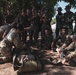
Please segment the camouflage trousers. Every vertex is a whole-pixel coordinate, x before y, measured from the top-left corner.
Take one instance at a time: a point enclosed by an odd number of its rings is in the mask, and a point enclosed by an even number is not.
[[[76,51],[72,52],[70,52],[66,57],[70,65],[76,65]]]
[[[0,48],[0,58],[1,62],[0,60],[1,63],[10,62],[12,59],[12,54],[9,50],[8,52],[9,48],[8,47],[6,48],[7,47],[2,48],[4,47]]]
[[[7,54],[7,56],[2,56],[1,54],[0,59],[0,63],[12,62],[10,61],[12,61],[12,57],[11,54]]]

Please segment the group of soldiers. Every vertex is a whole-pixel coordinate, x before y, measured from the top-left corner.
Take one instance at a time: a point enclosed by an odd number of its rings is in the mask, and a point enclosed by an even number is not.
[[[76,24],[74,29],[73,31],[73,23],[75,20],[75,25],[76,23],[76,16],[75,18],[76,13],[74,13],[71,11],[70,10],[71,8],[68,4],[65,8],[65,12],[66,11],[63,15],[62,10],[62,8],[60,6],[57,11],[58,11],[58,14],[56,16],[56,20],[57,28],[56,33],[58,37],[59,33],[59,32],[63,26],[66,26],[69,30],[69,34],[71,34],[75,31],[76,31]]]
[[[76,19],[75,18],[74,14],[70,11],[70,6],[66,6],[66,13],[62,14],[61,12],[62,10],[60,6],[58,9],[58,13],[56,17],[57,24],[56,27],[56,33],[57,35],[55,39],[53,38],[52,31],[50,23],[52,19],[51,15],[45,10],[38,10],[38,11],[35,9],[27,9],[25,13],[25,11],[23,8],[20,13],[17,17],[17,18],[11,14],[9,10],[7,10],[7,14],[5,14],[5,16],[3,20],[2,21],[2,16],[0,16],[0,25],[1,23],[0,32],[0,54],[2,62],[8,62],[12,61],[14,66],[14,70],[18,70],[20,72],[32,71],[37,70],[41,70],[43,66],[41,65],[43,64],[41,60],[39,59],[38,55],[35,55],[30,47],[31,46],[35,45],[41,50],[49,50],[53,49],[55,52],[55,49],[58,53],[58,57],[59,55],[60,61],[56,64],[65,64],[65,62],[69,60],[70,64],[73,63],[73,64],[76,63],[76,59],[75,61],[76,56],[75,52],[76,48],[76,33],[75,29],[73,33],[72,21]],[[39,33],[40,31],[41,33],[41,39],[38,39]],[[29,33],[29,41],[27,41],[27,33]],[[3,22],[6,25],[2,25]],[[75,26],[76,28],[76,25]],[[69,53],[70,52],[72,53]]]
[[[31,9],[27,9],[25,13],[25,10],[23,9],[21,11],[19,15],[17,16],[17,18],[15,18],[15,16],[13,14],[10,13],[10,11],[8,10],[6,11],[6,14],[4,15],[4,17],[1,16],[0,19],[1,19],[1,24],[0,24],[1,26],[0,26],[0,55],[1,57],[0,57],[0,63],[5,63],[5,62],[9,62],[12,61],[13,62],[14,70],[18,70],[18,72],[28,72],[28,71],[41,70],[43,67],[42,65],[43,65],[42,61],[40,60],[40,56],[38,57],[38,55],[35,55],[35,53],[33,53],[32,49],[30,49],[30,47],[33,43],[34,45],[38,43],[38,35],[39,35],[39,33],[41,31],[42,34],[41,36],[42,36],[42,40],[40,41],[40,43],[39,43],[39,47],[41,44],[44,43],[44,41],[46,42],[46,45],[48,44],[48,46],[50,47],[50,44],[49,43],[51,43],[53,39],[53,37],[51,36],[52,35],[52,30],[51,30],[50,21],[51,21],[51,18],[50,18],[52,16],[48,15],[48,12],[44,10],[37,11],[36,9],[33,9],[31,10]],[[29,41],[28,41],[28,46],[27,46],[27,33],[29,33]],[[48,40],[48,36],[50,40],[50,37],[52,38],[50,41]],[[48,43],[47,40],[49,41]],[[44,48],[44,45],[43,45]],[[45,35],[45,34],[47,34]],[[46,36],[46,35],[48,35]],[[49,36],[50,35],[50,37]],[[50,34],[51,34],[51,35]],[[46,38],[45,38],[46,37]],[[34,39],[33,38],[34,38]],[[46,40],[47,39],[47,40]],[[51,42],[50,42],[51,41]],[[47,47],[47,46],[46,46]],[[24,69],[25,68],[25,69]]]
[[[75,66],[75,60],[76,56],[75,58],[76,43],[76,38],[75,40],[76,36],[76,24],[75,22],[75,26],[73,29],[73,22],[75,21],[76,22],[75,18],[76,18],[76,17],[75,17],[76,13],[71,12],[70,9],[71,9],[70,5],[68,5],[65,7],[65,11],[66,11],[63,15],[62,11],[62,9],[60,6],[57,11],[58,11],[58,14],[56,16],[56,38],[53,43],[54,48],[55,48],[58,53],[58,55],[60,59],[58,62],[58,64],[65,64],[65,63],[67,60],[70,64],[71,65]]]
[[[23,43],[27,43],[28,32],[29,34],[29,39],[28,44],[31,45],[36,45],[37,47],[38,44],[39,32],[41,32],[41,39],[42,37],[41,43],[43,43],[45,41],[45,46],[46,44],[46,40],[44,39],[46,39],[45,31],[47,31],[45,30],[49,31],[50,34],[52,34],[52,30],[50,24],[50,23],[52,19],[52,15],[49,14],[47,10],[41,9],[42,10],[31,9],[27,9],[26,12],[23,8],[20,13],[19,12],[19,16],[17,13],[17,16],[15,16],[12,14],[11,14],[9,10],[7,10],[5,16],[4,14],[4,18],[5,19],[1,18],[2,21],[0,21],[4,24],[12,24],[12,26],[13,26],[18,29],[19,29],[19,35],[20,39]],[[48,41],[49,43],[49,40]]]

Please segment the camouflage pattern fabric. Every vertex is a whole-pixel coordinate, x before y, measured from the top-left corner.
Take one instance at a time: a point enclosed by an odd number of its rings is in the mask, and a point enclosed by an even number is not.
[[[70,65],[75,66],[76,66],[76,51],[72,52],[71,51],[69,55],[66,56],[68,57],[66,57]]]
[[[10,61],[12,58],[12,51],[11,50],[13,45],[17,47],[16,48],[20,47],[20,42],[18,41],[20,41],[18,36],[16,32],[16,29],[12,28],[7,35],[0,43],[0,54],[1,54],[6,58],[2,60],[5,61]]]

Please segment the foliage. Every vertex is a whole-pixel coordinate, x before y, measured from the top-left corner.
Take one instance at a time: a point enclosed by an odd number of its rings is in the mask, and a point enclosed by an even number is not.
[[[62,1],[69,2],[71,6],[76,7],[76,0],[0,0],[0,6],[1,12],[5,12],[7,10],[5,9],[10,9],[12,12],[13,13],[16,11],[20,11],[23,7],[26,11],[27,8],[34,8],[38,10],[41,9],[45,9],[49,12],[54,15],[55,11],[54,13],[54,6],[56,5],[58,1]]]

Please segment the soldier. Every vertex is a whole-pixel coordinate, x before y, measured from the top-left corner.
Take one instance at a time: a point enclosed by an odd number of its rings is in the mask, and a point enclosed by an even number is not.
[[[1,40],[6,36],[10,29],[14,27],[14,21],[13,23],[8,25],[4,25],[0,27],[0,40]]]
[[[31,21],[31,26],[32,30],[31,28],[29,32],[31,33],[29,33],[30,41],[31,43],[33,40],[33,35],[34,37],[34,43],[36,44],[38,41],[39,30],[40,18],[37,13],[36,10],[32,10],[32,17],[30,23]]]
[[[50,23],[51,21],[50,22],[49,18],[47,14],[43,14],[42,19],[43,17],[43,23],[41,29],[41,35],[42,41],[45,37],[45,30],[48,29],[51,34],[52,32],[52,31]]]
[[[49,50],[52,48],[53,41],[53,37],[52,33],[49,33],[51,32],[47,29],[45,30],[45,34],[44,41],[43,39],[41,43],[42,49]]]
[[[26,14],[28,18],[27,23],[27,27],[30,29],[26,30],[29,32],[29,44],[30,46],[32,42],[30,37],[31,35],[31,29],[32,25],[31,24],[31,20],[32,16],[31,9],[27,9],[26,12]]]
[[[72,24],[74,19],[74,15],[73,12],[70,11],[71,8],[68,4],[65,9],[66,11],[64,14],[64,24],[69,30],[69,34],[72,34],[73,30],[73,28]]]
[[[18,33],[16,29],[12,28],[7,35],[0,43],[0,54],[3,55],[1,56],[5,58],[2,58],[2,62],[8,62],[12,60],[12,55],[13,57],[12,52],[12,47],[13,45],[16,49],[17,50],[20,46],[21,48],[21,43],[19,39]]]
[[[74,33],[72,38],[73,40],[73,41],[68,47],[64,48],[60,48],[59,52],[62,51],[65,53],[66,52],[70,51],[70,53],[67,55],[66,55],[64,60],[62,60],[62,64],[65,64],[66,59],[68,61],[69,61],[70,66],[71,65],[75,65],[76,61],[75,57],[76,59],[76,33]],[[71,52],[71,51],[72,51],[73,52]]]
[[[58,11],[58,14],[56,16],[56,38],[58,36],[60,31],[63,26],[63,19],[62,8],[60,6],[57,11]]]
[[[22,9],[21,13],[18,18],[18,25],[17,26],[21,28],[22,29],[23,29],[21,33],[20,34],[20,38],[23,38],[21,39],[24,44],[26,41],[27,35],[27,31],[25,29],[27,26],[27,22],[28,18],[24,11],[24,9]]]
[[[71,37],[70,36],[69,34],[68,36],[68,28],[67,27],[63,27],[61,30],[61,35],[58,36],[54,41],[54,46],[58,48],[62,46],[63,47],[64,47],[64,43],[68,44],[67,45],[71,43],[72,41]]]
[[[5,20],[5,25],[7,23],[8,24],[12,24],[10,23],[14,22],[14,17],[10,12],[10,10],[8,10],[6,11]]]

